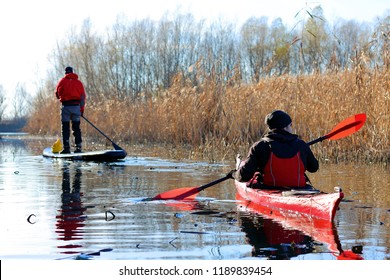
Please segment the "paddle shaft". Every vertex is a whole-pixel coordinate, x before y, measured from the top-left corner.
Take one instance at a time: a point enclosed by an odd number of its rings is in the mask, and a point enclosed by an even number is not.
[[[321,142],[324,140],[329,139],[325,136],[327,135],[320,137],[309,142],[307,142],[308,145],[312,145],[316,143]]]
[[[115,150],[125,150],[120,147],[114,142],[98,128],[91,122],[85,117],[81,113],[81,117],[85,120],[93,127],[105,137],[113,144]],[[68,112],[70,111],[68,110],[67,110]],[[65,108],[64,106],[63,108]]]
[[[105,137],[112,143],[116,151],[117,150],[124,150],[120,147],[115,143],[106,135],[98,128],[85,117],[82,114],[81,117],[85,120],[93,127]]]
[[[215,185],[228,179],[232,177],[226,176],[222,178],[221,178],[207,184],[200,186],[197,188],[199,192],[205,189]]]

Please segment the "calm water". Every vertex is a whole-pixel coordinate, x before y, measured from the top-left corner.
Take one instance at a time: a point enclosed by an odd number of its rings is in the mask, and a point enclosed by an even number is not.
[[[247,208],[236,200],[233,181],[226,181],[203,191],[194,202],[154,201],[147,202],[142,200],[170,189],[202,185],[224,176],[233,164],[210,164],[206,162],[177,161],[168,159],[129,155],[124,161],[113,163],[75,162],[42,158],[41,153],[43,148],[50,145],[49,141],[5,135],[0,141],[0,259],[45,259],[84,258],[86,253],[101,253],[89,257],[95,259],[121,260],[134,259],[196,259],[201,260],[257,258],[264,259],[318,259],[333,260],[342,252],[349,252],[369,260],[385,260],[390,258],[390,169],[374,165],[322,165],[319,173],[309,176],[318,189],[331,192],[335,186],[342,186],[346,197],[341,204],[333,225],[322,227],[303,220],[269,218]]]

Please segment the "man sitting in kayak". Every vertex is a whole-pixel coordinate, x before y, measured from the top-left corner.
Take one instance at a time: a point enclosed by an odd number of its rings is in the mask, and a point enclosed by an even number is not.
[[[297,135],[292,133],[292,119],[286,112],[279,110],[275,110],[266,116],[265,121],[270,131],[259,141],[253,144],[246,159],[240,165],[236,170],[232,171],[227,175],[241,182],[248,182],[255,179],[259,183],[251,186],[255,188],[284,188],[299,187],[303,188],[307,187],[308,180],[304,171],[315,172],[319,169],[319,162],[315,157],[310,148],[303,140],[299,139]]]

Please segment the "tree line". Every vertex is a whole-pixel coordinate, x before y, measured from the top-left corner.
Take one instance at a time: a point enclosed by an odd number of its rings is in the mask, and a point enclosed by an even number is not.
[[[25,122],[30,112],[32,104],[29,95],[25,86],[21,84],[17,84],[14,95],[13,99],[7,105],[6,91],[0,83],[0,122],[4,121],[20,123],[20,121]],[[11,107],[9,111],[11,111],[11,115],[8,117],[6,113],[7,107]]]
[[[69,65],[73,66],[85,84],[86,90],[90,100],[148,98],[168,88],[178,76],[196,87],[211,77],[221,91],[227,84],[256,83],[265,77],[287,75],[301,75],[354,69],[358,67],[389,67],[389,24],[390,15],[384,16],[372,24],[340,19],[331,24],[325,19],[321,5],[311,10],[302,10],[294,27],[289,27],[280,19],[276,19],[270,25],[266,17],[250,18],[239,27],[232,23],[216,22],[209,24],[204,20],[197,21],[192,14],[167,14],[158,21],[147,19],[129,21],[124,17],[118,17],[116,23],[103,34],[95,32],[91,21],[87,18],[80,28],[72,27],[65,39],[58,43],[51,56],[53,71],[49,72],[46,84],[39,90],[38,101],[47,97],[41,95],[52,94],[56,83],[63,74],[64,68]]]

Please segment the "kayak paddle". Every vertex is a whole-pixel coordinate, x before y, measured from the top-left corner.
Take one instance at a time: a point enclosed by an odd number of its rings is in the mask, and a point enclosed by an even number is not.
[[[92,123],[85,117],[82,114],[81,117],[85,120],[99,132],[111,142],[115,150],[124,150],[115,143],[106,135]]]
[[[363,114],[357,114],[346,119],[341,122],[333,128],[333,130],[324,136],[318,138],[307,143],[309,145],[316,144],[314,143],[320,142],[327,139],[330,140],[335,140],[343,138],[352,134],[358,131],[364,124],[366,120],[366,114],[362,113]]]
[[[357,114],[348,118],[344,120],[334,127],[332,131],[325,135],[309,142],[306,144],[311,145],[320,142],[327,139],[330,140],[334,140],[346,137],[356,132],[364,125],[366,118],[366,114]],[[228,179],[233,177],[227,175],[224,177],[216,180],[207,184],[197,187],[189,187],[170,190],[157,195],[151,199],[153,200],[167,200],[194,199],[197,194],[201,191],[205,189],[215,185]]]

